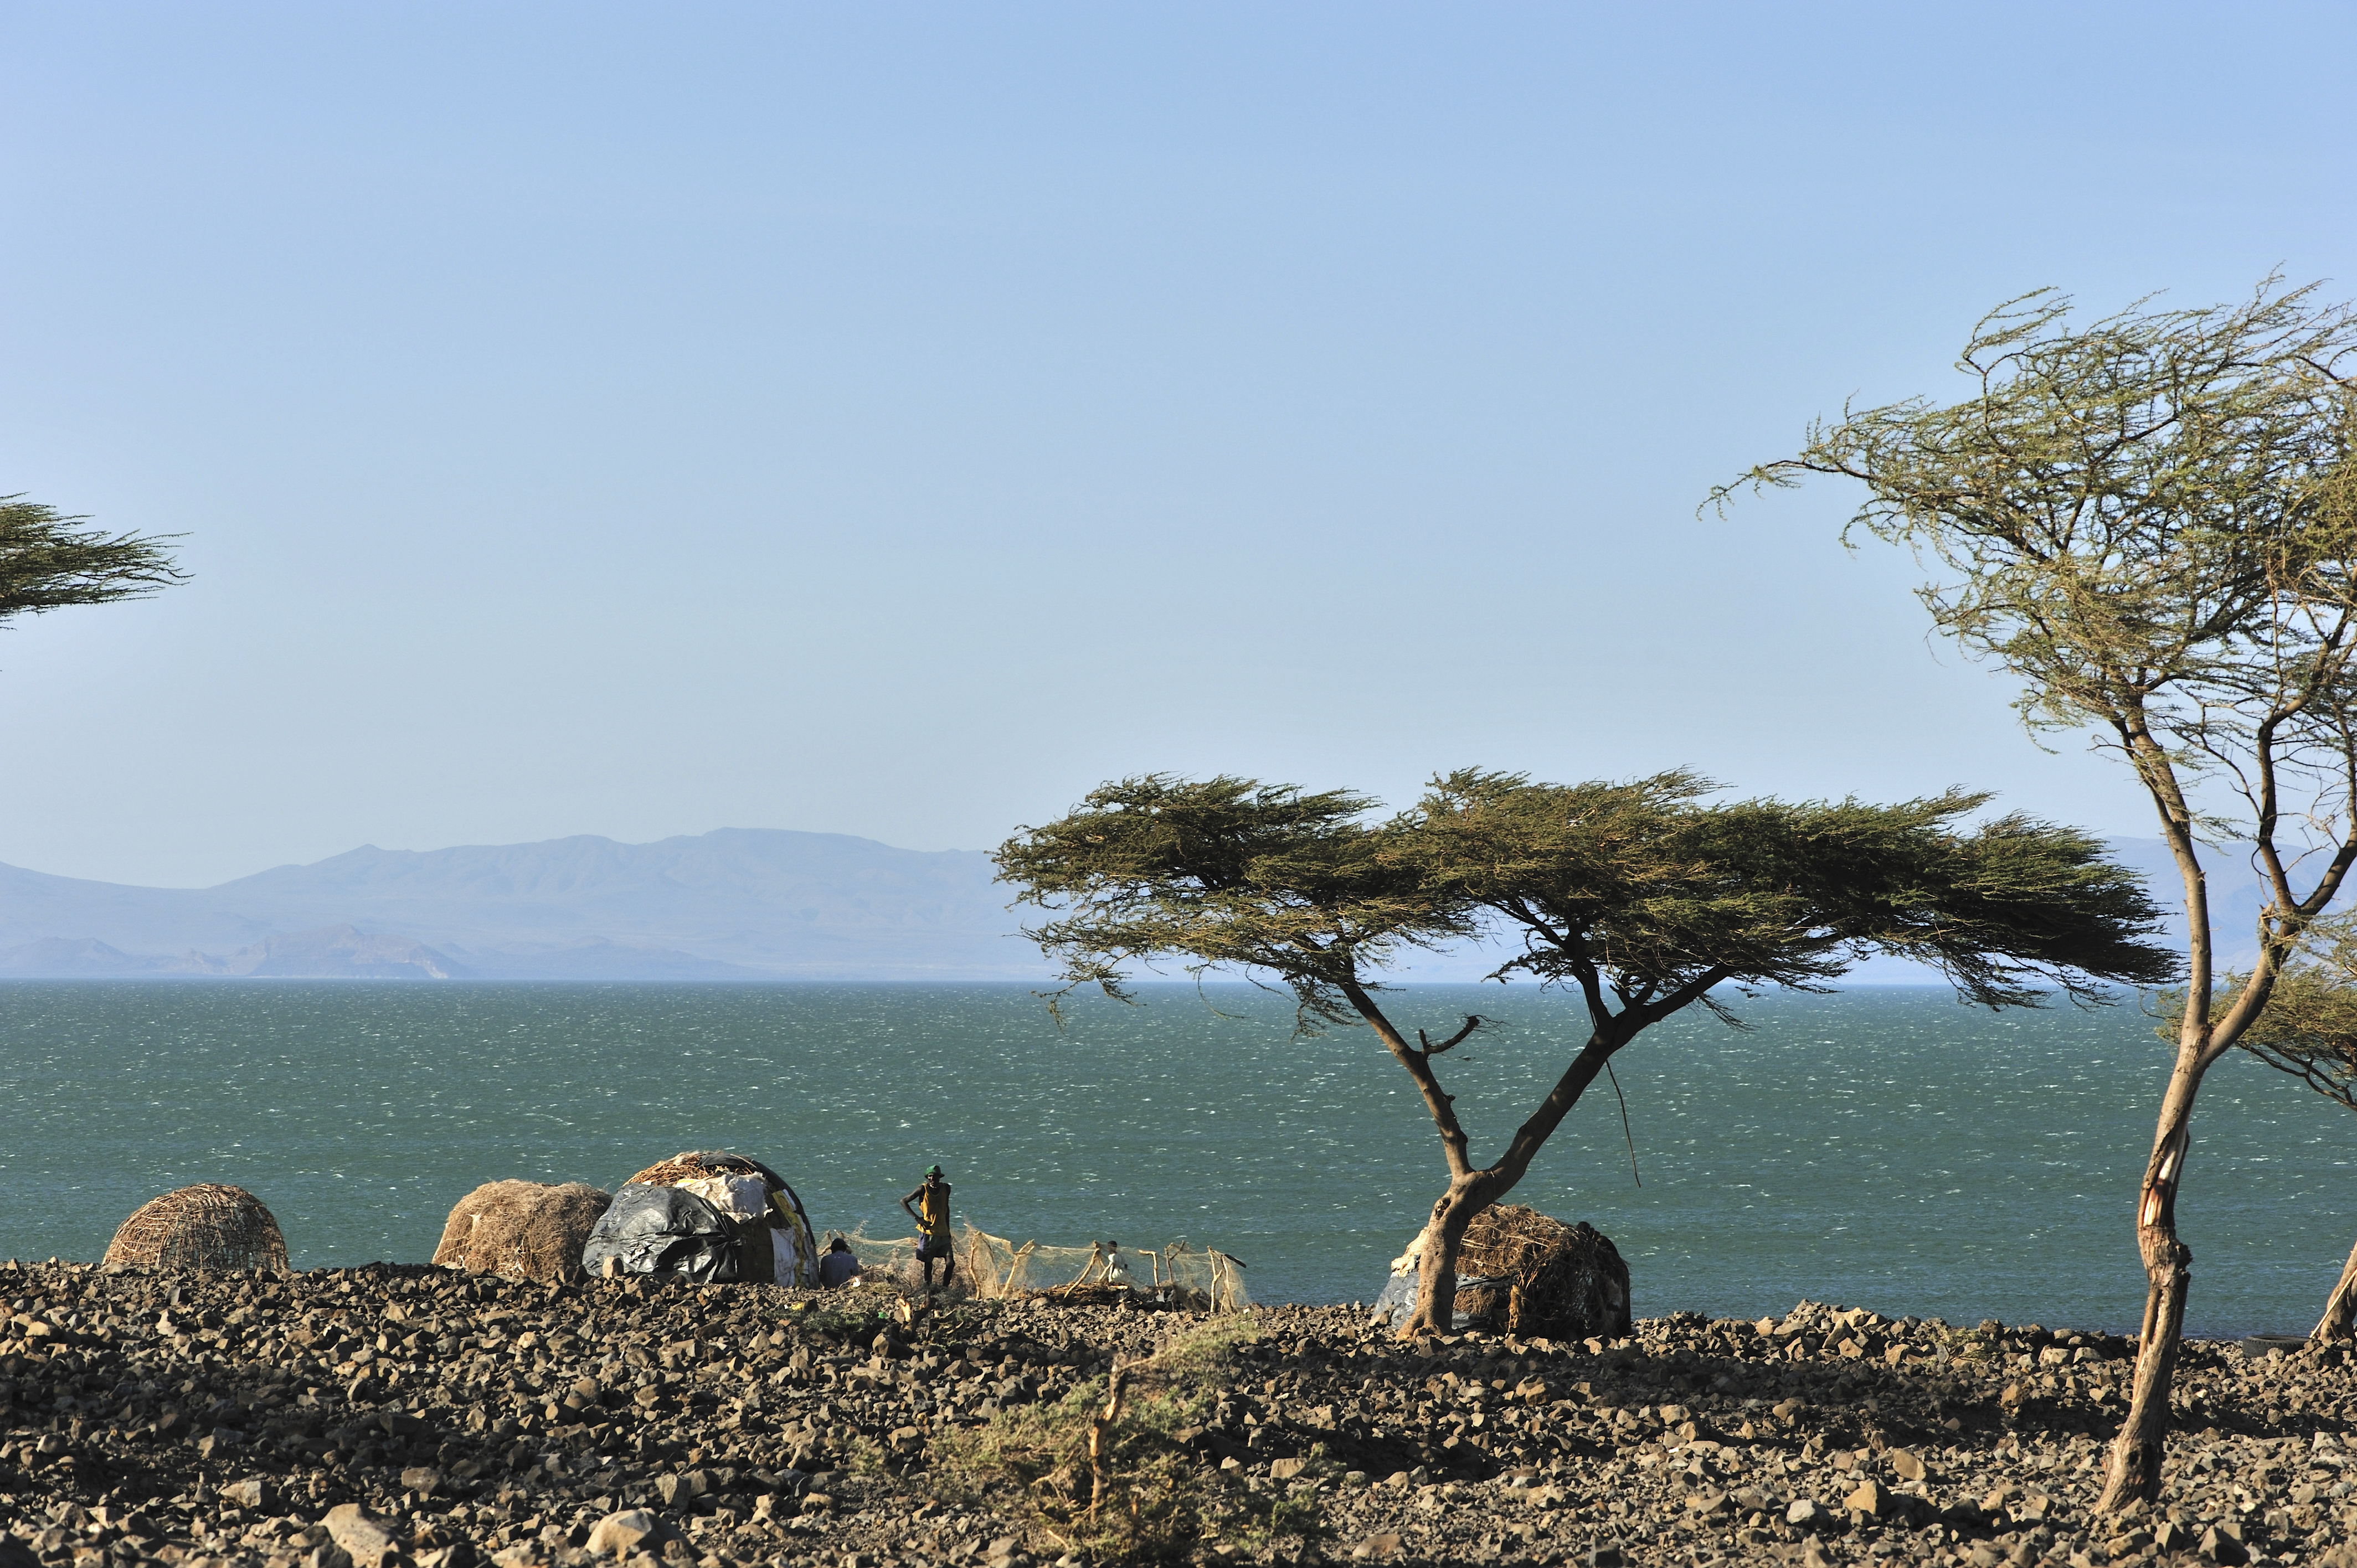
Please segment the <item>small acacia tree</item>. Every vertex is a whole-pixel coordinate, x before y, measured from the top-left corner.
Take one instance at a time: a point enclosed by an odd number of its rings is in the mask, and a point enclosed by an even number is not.
[[[1131,966],[1173,958],[1196,973],[1222,971],[1286,985],[1297,1000],[1299,1028],[1363,1023],[1410,1075],[1437,1131],[1449,1176],[1424,1230],[1417,1304],[1402,1331],[1448,1331],[1459,1243],[1472,1217],[1508,1193],[1610,1058],[1650,1026],[1697,1004],[1733,1022],[1717,986],[1820,988],[1870,951],[1895,953],[1937,966],[1967,999],[1996,1006],[2030,1004],[2049,985],[2093,1001],[2103,983],[2154,983],[2174,972],[2170,956],[2136,940],[2156,917],[2137,881],[2083,834],[2017,817],[1964,828],[1986,797],[1961,792],[1901,804],[1712,802],[1710,786],[1682,771],[1621,784],[1549,785],[1470,769],[1437,779],[1415,810],[1372,822],[1369,798],[1220,778],[1196,783],[1157,775],[1105,785],[1063,818],[1010,839],[996,854],[1002,877],[1051,918],[1027,931],[1060,966],[1067,988],[1092,983],[1124,1000]],[[1491,1161],[1479,1165],[1435,1061],[1482,1026],[1477,1015],[1437,1041],[1391,1018],[1376,977],[1405,951],[1496,931],[1512,934],[1520,948],[1492,975],[1576,987],[1587,1004],[1590,1030],[1547,1094]]]
[[[53,508],[15,495],[0,497],[0,626],[21,614],[145,596],[184,578],[162,547],[162,537],[122,534],[75,526],[89,520],[59,513]]]
[[[1914,549],[1945,575],[1920,593],[1939,628],[2024,682],[2018,707],[2032,730],[2085,731],[2127,763],[2152,802],[2181,876],[2190,934],[2177,1055],[2136,1200],[2136,1227],[2148,1289],[2133,1394],[2099,1509],[2156,1498],[2191,1261],[2173,1225],[2193,1104],[2204,1074],[2260,1017],[2287,955],[2338,893],[2357,853],[2357,470],[2347,461],[2357,427],[2357,392],[2341,370],[2357,341],[2357,317],[2269,280],[2246,306],[2177,311],[2134,309],[2074,329],[2067,300],[2043,292],[2004,305],[1979,324],[1959,362],[1974,391],[1946,406],[1914,399],[1812,426],[1800,456],[1759,467],[1734,486],[1787,486],[1812,473],[1856,479],[1867,494],[1851,526]],[[2203,843],[2244,844],[2268,886],[2252,972],[2225,983],[2217,973],[2202,862]]]
[[[2295,956],[2283,966],[2262,1013],[2236,1040],[2236,1047],[2303,1081],[2321,1096],[2357,1112],[2357,922],[2343,915],[2312,928]],[[2319,1343],[2357,1337],[2357,1249],[2353,1247],[2310,1337]],[[2181,990],[2163,993],[2160,1009],[2163,1038],[2175,1039],[2181,1028],[2187,998]],[[2221,977],[2221,987],[2232,992],[2246,987],[2248,976],[2230,973]]]

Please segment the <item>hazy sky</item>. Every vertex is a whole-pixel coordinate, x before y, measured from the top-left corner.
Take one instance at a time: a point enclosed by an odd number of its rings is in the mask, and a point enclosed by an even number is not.
[[[2357,34],[2349,6],[636,6],[0,5],[0,486],[125,529],[183,532],[191,584],[145,605],[59,612],[0,635],[0,862],[103,879],[196,885],[371,843],[408,849],[596,832],[635,841],[732,824],[847,831],[912,847],[985,847],[1122,772],[1229,770],[1406,799],[1432,770],[1474,762],[1569,780],[1690,764],[1748,791],[1895,797],[1976,783],[2020,807],[2112,832],[2150,832],[2141,799],[2113,765],[2024,740],[1998,679],[1928,645],[1904,558],[1837,547],[1854,496],[1831,484],[1697,521],[1707,485],[1792,448],[1809,417],[1860,398],[1954,394],[1953,353],[1986,307],[2046,284],[2107,309],[2157,289],[2187,305],[2244,295],[2271,268],[2349,289],[2357,213],[2344,80]]]

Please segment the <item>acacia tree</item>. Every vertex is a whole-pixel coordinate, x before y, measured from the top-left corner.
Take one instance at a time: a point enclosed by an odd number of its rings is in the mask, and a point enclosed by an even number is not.
[[[2032,731],[2083,731],[2126,762],[2152,801],[2180,874],[2188,918],[2187,1003],[2135,1214],[2148,1289],[2132,1401],[2099,1509],[2156,1498],[2191,1258],[2173,1226],[2193,1103],[2204,1074],[2259,1018],[2288,953],[2337,894],[2357,853],[2357,602],[2350,574],[2357,526],[2357,471],[2347,463],[2357,404],[2341,367],[2357,338],[2352,313],[2269,280],[2242,306],[2166,311],[2136,307],[2074,330],[2068,299],[2042,292],[2006,304],[1978,324],[1959,362],[1974,391],[1952,405],[1915,399],[1813,424],[1798,457],[1762,466],[1710,498],[1720,504],[1739,486],[1785,486],[1814,474],[1856,479],[1867,492],[1850,525],[1936,563],[1943,577],[1920,590],[1938,628],[2023,682],[2018,709]],[[2252,972],[2221,984],[2204,885],[2203,845],[2244,844],[2268,886]]]
[[[2300,1079],[2319,1094],[2357,1112],[2357,923],[2343,916],[2328,919],[2310,930],[2296,955],[2282,967],[2264,1009],[2234,1045],[2269,1065]],[[2357,1248],[2352,1249],[2310,1337],[2319,1344],[2357,1337]],[[2161,1010],[2163,1037],[2174,1037],[2181,1026],[2187,998],[2182,991],[2163,993]],[[2247,983],[2247,976],[2229,973],[2221,979],[2222,987],[2236,991]]]
[[[0,626],[21,614],[145,596],[184,578],[162,547],[164,538],[78,527],[88,519],[66,514],[17,495],[0,497]]]
[[[1695,1004],[1735,1021],[1717,986],[1820,988],[1870,951],[1895,953],[1939,967],[1966,998],[1993,1006],[2029,1004],[2053,984],[2092,1002],[2104,983],[2152,983],[2174,972],[2170,956],[2136,940],[2156,917],[2134,874],[2104,862],[2096,841],[2069,830],[2011,816],[1970,830],[1961,825],[1988,797],[1962,792],[1894,805],[1708,800],[1712,788],[1684,771],[1620,784],[1543,785],[1517,775],[1466,770],[1437,779],[1416,809],[1371,822],[1372,799],[1222,778],[1198,782],[1155,775],[1106,785],[1058,822],[1023,831],[996,853],[1001,876],[1050,918],[1026,931],[1060,966],[1066,990],[1091,983],[1125,1000],[1131,967],[1170,958],[1198,974],[1223,971],[1290,988],[1304,1033],[1343,1023],[1367,1026],[1415,1082],[1439,1136],[1449,1178],[1424,1229],[1417,1302],[1402,1332],[1449,1330],[1458,1244],[1475,1214],[1507,1195],[1609,1058],[1652,1025]],[[1476,1015],[1439,1039],[1394,1022],[1378,976],[1404,952],[1485,933],[1511,933],[1519,947],[1491,975],[1576,987],[1587,1004],[1590,1029],[1545,1096],[1489,1163],[1478,1164],[1436,1061],[1483,1026]]]

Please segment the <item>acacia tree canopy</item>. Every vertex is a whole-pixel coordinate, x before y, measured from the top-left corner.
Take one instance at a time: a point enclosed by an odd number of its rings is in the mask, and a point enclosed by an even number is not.
[[[0,625],[21,614],[145,596],[184,578],[163,548],[163,537],[120,533],[76,526],[87,521],[17,495],[0,497]]]
[[[1473,902],[1523,944],[1495,973],[1577,984],[1596,1007],[1605,993],[1641,1007],[1672,996],[1703,1000],[1716,983],[1812,988],[1837,977],[1870,951],[1905,957],[1941,970],[1969,1000],[1993,1006],[2027,1004],[2056,986],[2084,1001],[2115,983],[2144,983],[2173,972],[2175,961],[2135,939],[2155,918],[2138,878],[2107,861],[2097,840],[2016,814],[1967,830],[1961,824],[1991,797],[1962,790],[1889,806],[1763,800],[1708,804],[1713,786],[1683,770],[1624,784],[1538,785],[1519,775],[1465,770],[1437,779],[1407,821],[1415,857],[1435,894]]]
[[[1064,818],[1010,838],[995,854],[1001,879],[1018,886],[1017,901],[1050,910],[1051,918],[1024,932],[1060,963],[1067,988],[1092,983],[1124,1000],[1129,966],[1176,958],[1198,972],[1220,969],[1276,977],[1294,991],[1306,1027],[1351,1017],[1345,990],[1407,949],[1434,946],[1473,932],[1469,910],[1427,894],[1415,869],[1397,851],[1398,827],[1361,822],[1378,802],[1346,791],[1315,793],[1223,776],[1201,782],[1153,775],[1103,785]]]
[[[1471,1218],[1508,1192],[1610,1057],[1647,1026],[1697,1002],[1731,1019],[1714,986],[1822,986],[1870,951],[1896,953],[1940,966],[1967,998],[1992,1005],[2029,1004],[2048,985],[2092,1001],[2105,983],[2154,984],[2175,972],[2172,956],[2138,940],[2158,917],[2133,874],[2108,864],[2091,837],[2018,817],[1964,826],[1987,797],[1962,792],[1887,807],[1857,803],[1713,802],[1711,785],[1682,771],[1621,784],[1544,785],[1514,774],[1466,770],[1437,779],[1416,809],[1374,822],[1367,797],[1220,778],[1198,782],[1155,775],[1105,785],[1062,819],[1013,837],[996,854],[1002,877],[1049,918],[1027,931],[1059,965],[1068,987],[1093,983],[1119,998],[1133,968],[1163,961],[1286,984],[1297,1000],[1301,1027],[1364,1023],[1414,1079],[1440,1136],[1450,1180],[1426,1226],[1418,1305],[1406,1327],[1448,1330],[1458,1246]],[[1548,1093],[1488,1165],[1477,1164],[1435,1061],[1481,1025],[1477,1016],[1438,1042],[1390,1018],[1379,975],[1405,952],[1485,933],[1520,939],[1492,976],[1576,986],[1587,1002],[1591,1029]]]

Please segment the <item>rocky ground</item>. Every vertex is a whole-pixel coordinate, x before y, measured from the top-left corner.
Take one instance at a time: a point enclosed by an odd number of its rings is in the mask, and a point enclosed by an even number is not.
[[[287,1274],[163,1274],[56,1264],[0,1269],[0,1568],[156,1561],[188,1565],[566,1568],[634,1546],[682,1563],[1045,1563],[1060,1554],[1005,1494],[944,1485],[943,1456],[999,1412],[1058,1399],[1190,1326],[1185,1315],[1129,1308],[965,1302],[903,1320],[894,1298],[612,1281],[551,1288],[401,1265]],[[1345,1308],[1264,1308],[1189,1425],[1174,1433],[1205,1494],[1250,1508],[1291,1497],[1305,1534],[1238,1533],[1196,1548],[1198,1560],[1693,1563],[2357,1563],[2357,1437],[2349,1431],[2357,1380],[2344,1351],[2248,1359],[2229,1346],[2189,1348],[2167,1492],[2158,1509],[2101,1521],[2091,1516],[2104,1442],[2124,1407],[2125,1341],[1989,1323],[1969,1329],[1804,1304],[1781,1321],[1650,1320],[1618,1345],[1461,1337],[1402,1345]]]

